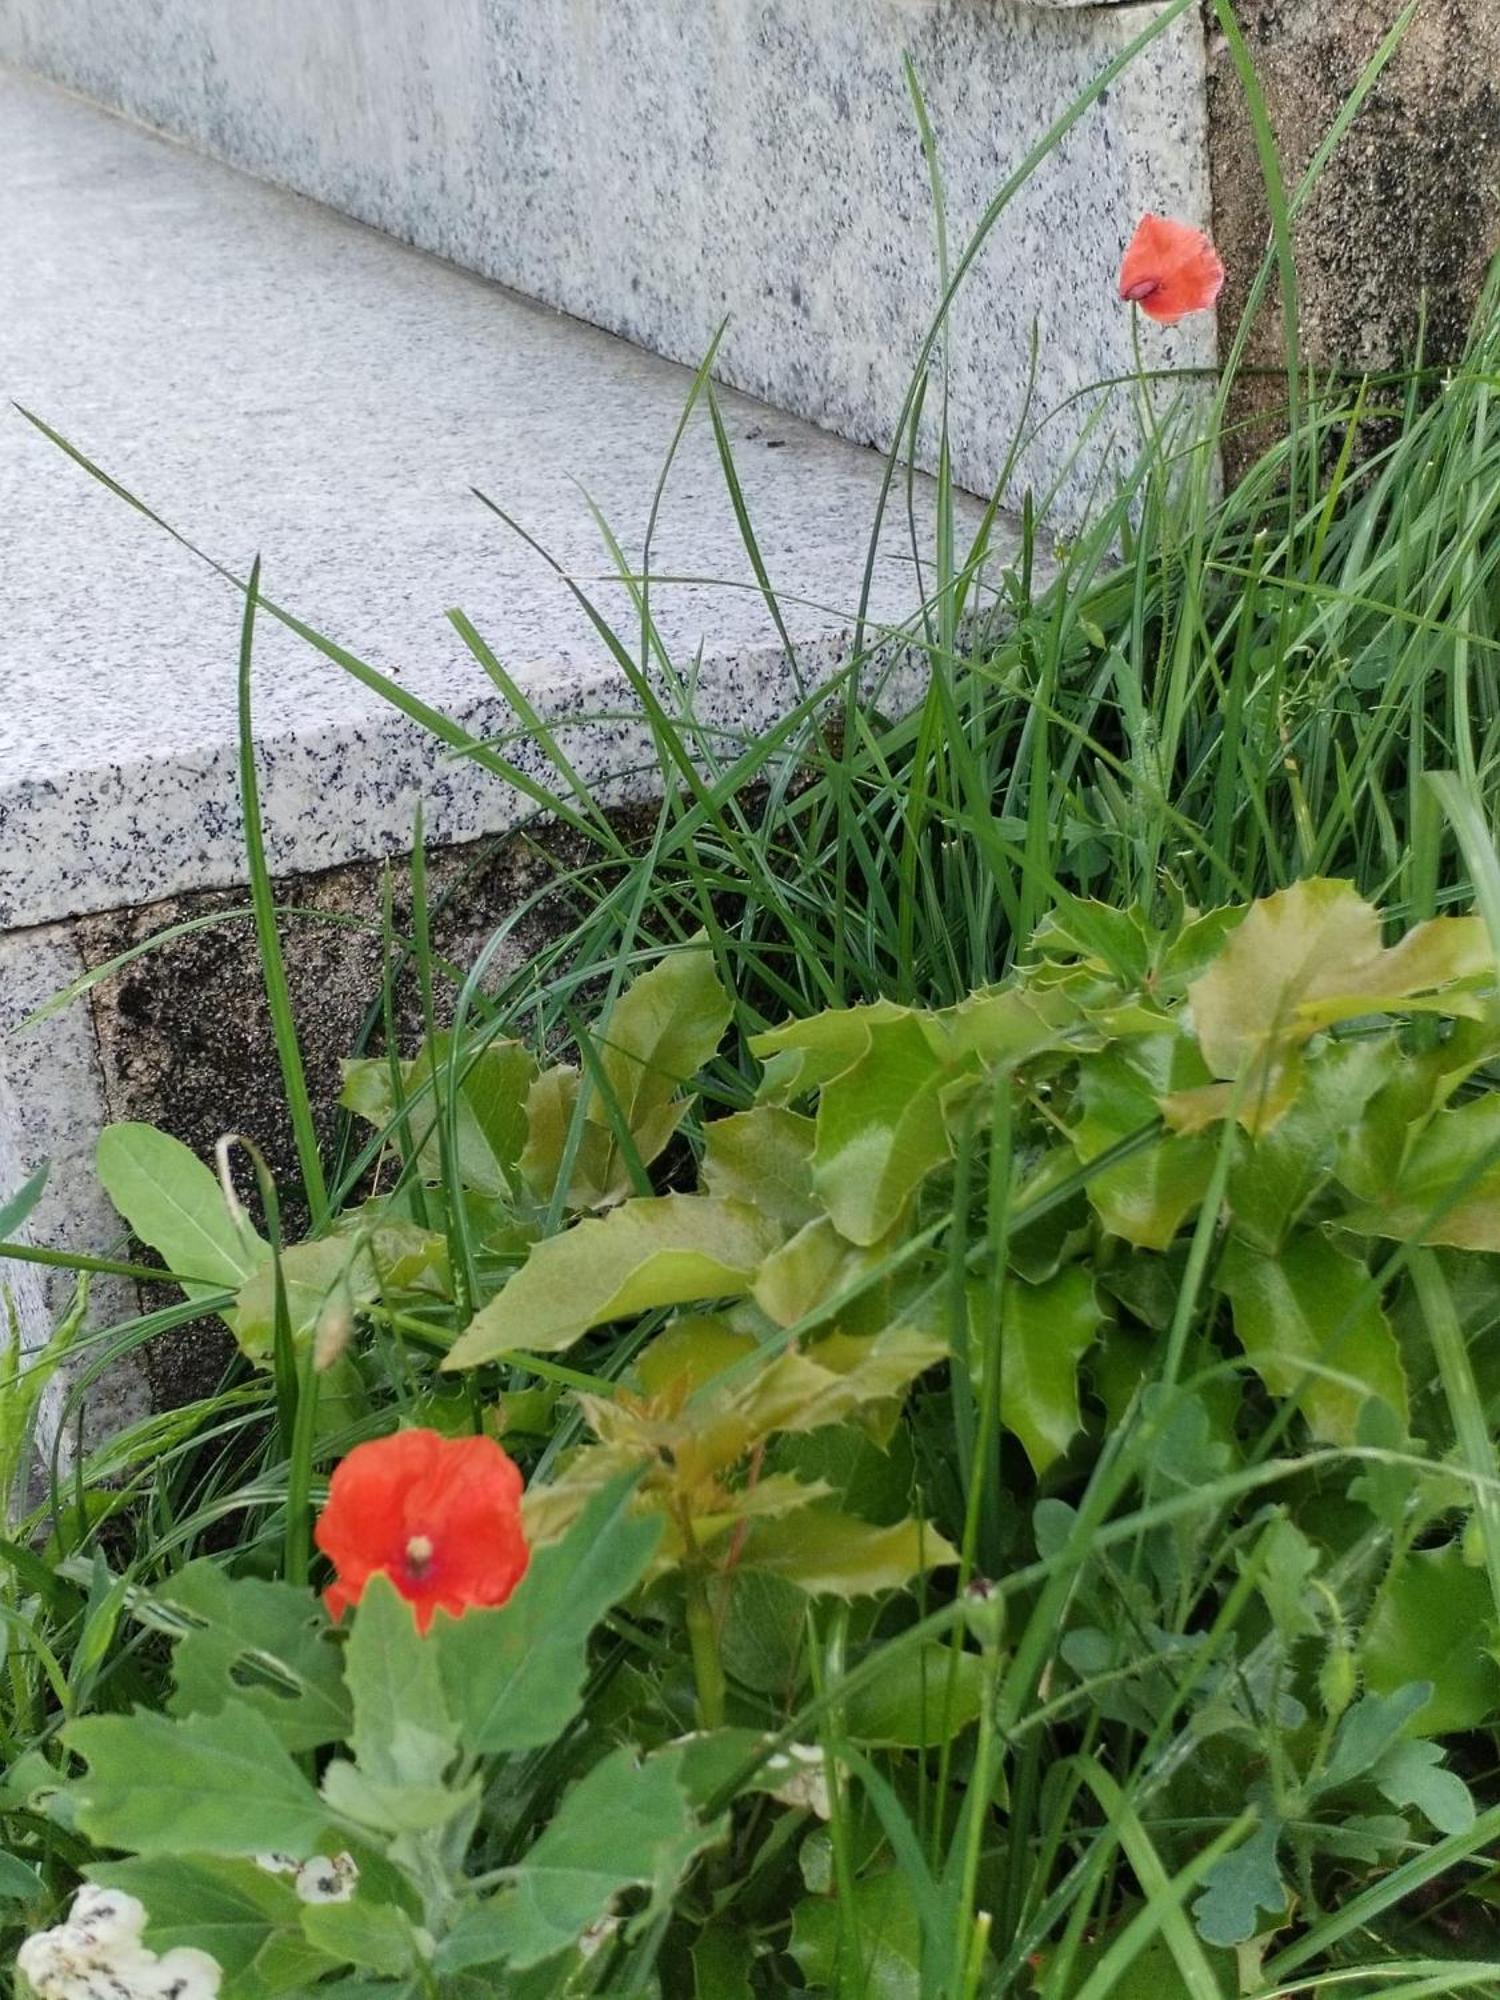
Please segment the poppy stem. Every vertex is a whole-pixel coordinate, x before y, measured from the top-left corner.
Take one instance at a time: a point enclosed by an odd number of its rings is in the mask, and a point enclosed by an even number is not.
[[[725,1718],[726,1682],[720,1652],[718,1626],[708,1588],[709,1570],[698,1545],[689,1508],[684,1503],[678,1511],[686,1558],[683,1567],[687,1627],[697,1695],[700,1726],[706,1731],[722,1727]]]
[[[723,1726],[725,1716],[726,1682],[719,1650],[717,1628],[703,1571],[695,1565],[686,1571],[686,1619],[697,1694],[700,1727],[711,1731]]]

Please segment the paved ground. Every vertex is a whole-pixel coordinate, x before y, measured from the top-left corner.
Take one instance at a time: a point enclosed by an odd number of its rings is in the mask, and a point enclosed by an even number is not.
[[[444,618],[461,605],[503,661],[556,714],[618,706],[619,671],[547,565],[471,496],[481,486],[580,577],[608,567],[584,488],[636,559],[650,495],[690,386],[685,371],[30,80],[0,71],[0,392],[35,412],[237,574],[260,552],[267,595],[481,733],[503,726],[504,708]],[[239,595],[7,409],[0,423],[0,931],[242,878],[234,757]],[[508,825],[517,807],[502,785],[441,755],[420,731],[300,640],[263,622],[254,700],[273,864],[281,872],[407,849],[419,794],[435,839],[460,839]],[[853,605],[881,468],[879,458],[735,395],[723,404],[749,507],[808,669],[835,657]],[[741,545],[706,421],[691,427],[662,508],[652,568],[705,582],[655,588],[656,616],[683,668],[702,650],[703,714],[751,734],[787,700],[790,683]],[[896,622],[916,602],[909,539],[899,520],[877,570],[876,616]],[[618,766],[621,726],[596,723],[575,744],[590,776]],[[601,599],[632,630],[623,592],[604,583]]]

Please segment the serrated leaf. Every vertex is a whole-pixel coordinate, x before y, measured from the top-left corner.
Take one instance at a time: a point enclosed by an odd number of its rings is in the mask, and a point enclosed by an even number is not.
[[[1281,1829],[1278,1822],[1269,1818],[1256,1827],[1239,1846],[1219,1858],[1205,1878],[1205,1887],[1192,1908],[1199,1936],[1208,1944],[1228,1948],[1248,1942],[1261,1927],[1259,1912],[1278,1918],[1286,1909],[1287,1899],[1276,1859]]]
[[[1299,1406],[1313,1436],[1325,1442],[1347,1446],[1356,1442],[1362,1408],[1372,1398],[1382,1399],[1404,1421],[1408,1413],[1407,1386],[1399,1347],[1364,1265],[1334,1247],[1321,1231],[1311,1230],[1294,1237],[1275,1258],[1234,1239],[1226,1245],[1218,1280],[1231,1302],[1235,1335],[1272,1396],[1285,1397],[1299,1392]]]
[[[1468,1787],[1458,1775],[1443,1768],[1444,1750],[1431,1741],[1406,1740],[1399,1743],[1380,1760],[1373,1777],[1382,1795],[1397,1807],[1411,1806],[1422,1813],[1441,1835],[1467,1834],[1476,1821],[1476,1807]]]
[[[1415,1681],[1431,1684],[1431,1699],[1416,1717],[1415,1728],[1423,1735],[1443,1736],[1483,1726],[1500,1713],[1500,1668],[1492,1654],[1494,1609],[1484,1571],[1467,1567],[1456,1542],[1434,1549],[1406,1553],[1382,1588],[1366,1627],[1359,1662],[1369,1688],[1387,1694]]]
[[[864,1878],[854,1884],[843,1911],[831,1897],[806,1897],[793,1908],[791,1938],[787,1948],[812,1988],[832,1992],[845,1990],[844,1981],[867,2000],[921,2000],[922,1939],[920,1917],[909,1886],[898,1870]],[[840,1949],[847,1942],[853,1951]]]
[[[741,1554],[741,1567],[774,1575],[811,1595],[829,1594],[851,1599],[902,1587],[919,1573],[957,1563],[957,1552],[932,1526],[912,1519],[880,1528],[817,1503],[797,1510],[790,1518],[755,1522],[748,1533]]]
[[[683,1478],[690,1482],[710,1476],[738,1461],[753,1446],[774,1433],[800,1434],[838,1423],[873,1403],[882,1403],[903,1393],[913,1381],[947,1357],[946,1345],[936,1334],[898,1325],[873,1336],[830,1335],[804,1349],[789,1349],[769,1357],[758,1370],[705,1389],[681,1414],[665,1441]]]
[[[1432,1682],[1409,1683],[1388,1695],[1366,1694],[1346,1712],[1335,1735],[1326,1766],[1313,1788],[1318,1792],[1333,1790],[1363,1777],[1381,1761],[1428,1702],[1433,1692]]]
[[[667,1145],[690,1105],[681,1090],[713,1055],[732,1014],[709,945],[696,942],[669,955],[637,979],[618,998],[608,1019],[595,1034],[597,1057],[614,1113],[597,1083],[586,1082],[572,1066],[558,1066],[537,1076],[527,1103],[527,1139],[520,1166],[528,1183],[542,1199],[553,1193],[581,1095],[584,1121],[567,1192],[568,1207],[596,1208],[625,1199],[635,1191],[627,1155],[619,1145],[613,1119],[622,1121],[640,1163],[649,1166]]]
[[[440,1612],[433,1633],[433,1650],[461,1740],[468,1751],[493,1754],[541,1747],[556,1740],[581,1704],[589,1638],[597,1623],[643,1576],[661,1537],[661,1521],[631,1513],[635,1478],[617,1480],[591,1499],[565,1539],[534,1550],[527,1572],[508,1603],[498,1611],[472,1611],[455,1620]]]
[[[676,1316],[667,1327],[641,1351],[634,1364],[635,1381],[644,1396],[680,1405],[723,1372],[756,1352],[758,1344],[753,1335],[736,1330],[721,1314],[687,1313]]]
[[[1443,1012],[1474,1012],[1477,1003],[1454,987],[1491,970],[1494,962],[1484,927],[1477,917],[1441,917],[1419,926],[1389,950],[1381,942],[1379,914],[1349,882],[1314,878],[1254,902],[1215,960],[1189,990],[1193,1022],[1205,1060],[1216,1077],[1245,1082],[1238,1114],[1249,1130],[1269,1130],[1293,1099],[1301,1048],[1317,1030],[1363,1015],[1418,1010],[1441,989]]]
[[[174,1715],[217,1714],[230,1700],[258,1711],[289,1751],[307,1750],[344,1739],[351,1717],[338,1648],[322,1605],[307,1591],[285,1583],[229,1576],[216,1561],[204,1559],[186,1565],[153,1593],[156,1604],[187,1619],[187,1628],[174,1645],[173,1672],[176,1689],[168,1704]]]
[[[1404,1061],[1391,1037],[1365,1038],[1320,1049],[1306,1064],[1300,1094],[1274,1130],[1240,1142],[1229,1175],[1225,1198],[1237,1233],[1266,1254],[1278,1254],[1293,1226],[1327,1182],[1337,1162],[1339,1147],[1395,1066]]]
[[[878,1677],[851,1692],[844,1705],[841,1724],[852,1742],[875,1747],[911,1749],[936,1748],[952,1740],[979,1718],[992,1670],[980,1655],[931,1640],[918,1647],[892,1648]]]
[[[1161,1096],[1201,1085],[1209,1078],[1195,1046],[1186,1035],[1172,1032],[1133,1038],[1127,1043],[1082,1057],[1079,1067],[1080,1118],[1071,1135],[1080,1160],[1086,1163],[1157,1121]],[[1214,1168],[1216,1143],[1209,1139],[1181,1137],[1170,1132],[1087,1182],[1087,1196],[1107,1230],[1139,1248],[1165,1251],[1202,1200]]]
[[[813,1177],[816,1192],[840,1234],[857,1245],[869,1246],[887,1237],[928,1175],[952,1154],[941,1094],[954,1073],[930,1022],[913,1013],[898,1019],[868,1025],[869,1047],[855,1063],[823,1085],[817,1110]]]
[[[157,1252],[188,1298],[206,1297],[225,1289],[237,1291],[270,1256],[269,1244],[229,1210],[217,1177],[179,1140],[146,1124],[126,1122],[106,1126],[97,1143],[97,1167],[106,1192],[135,1235]]]
[[[263,1716],[243,1703],[231,1702],[215,1715],[174,1719],[147,1711],[85,1718],[67,1725],[63,1740],[89,1763],[89,1771],[73,1785],[79,1828],[98,1844],[144,1854],[193,1852],[233,1857],[275,1850],[303,1858],[317,1851],[330,1821],[330,1811],[292,1760]]]
[[[1090,1270],[1073,1264],[1038,1286],[1013,1277],[1004,1288],[1001,1348],[1001,1419],[1021,1442],[1038,1477],[1066,1450],[1081,1422],[1078,1397],[1078,1363],[1097,1336],[1103,1320]]]
[[[643,1164],[649,1165],[664,1148],[687,1106],[677,1094],[715,1054],[732,1016],[732,1004],[720,980],[713,950],[705,941],[695,941],[668,954],[626,988],[595,1035],[600,1061],[618,1112],[622,1113]],[[587,1116],[603,1126],[611,1122],[601,1094],[592,1092]]]
[[[1343,1227],[1360,1234],[1492,1253],[1500,1250],[1500,1098],[1492,1093],[1450,1110],[1439,1111],[1411,1139],[1383,1186],[1365,1189],[1371,1197],[1339,1218]]]
[[[799,1323],[817,1307],[843,1294],[884,1259],[884,1249],[855,1247],[841,1235],[827,1216],[818,1216],[769,1253],[756,1273],[752,1293],[756,1304],[777,1326],[790,1327]],[[878,1280],[872,1282],[863,1297],[872,1299],[881,1288]]]
[[[638,1764],[628,1747],[613,1752],[566,1793],[548,1827],[519,1864],[505,1871],[510,1883],[481,1911],[485,1934],[481,1962],[501,1961],[522,1971],[568,1949],[592,1925],[608,1913],[616,1897],[631,1888],[647,1888],[650,1900],[638,1923],[665,1908],[688,1861],[716,1836],[692,1814],[680,1780],[681,1748],[668,1749]]]
[[[767,1221],[742,1203],[699,1196],[671,1195],[625,1202],[604,1218],[585,1220],[537,1245],[500,1294],[476,1316],[444,1361],[444,1368],[470,1368],[505,1352],[551,1353],[568,1347],[594,1327],[652,1309],[744,1294],[775,1237]]]
[[[812,1177],[815,1125],[812,1119],[777,1106],[759,1104],[746,1111],[715,1120],[706,1126],[702,1174],[705,1190],[712,1196],[743,1201],[756,1206],[790,1232],[801,1228],[819,1213]]]
[[[811,1093],[856,1064],[868,1051],[873,1028],[911,1018],[911,1010],[887,999],[845,1009],[829,1009],[753,1036],[749,1043],[750,1052],[768,1066],[758,1099],[784,1104]]]
[[[435,1183],[444,1177],[439,1125],[456,1075],[457,1091],[452,1113],[456,1143],[452,1167],[459,1184],[477,1193],[502,1197],[510,1193],[527,1133],[527,1096],[537,1072],[533,1056],[519,1041],[493,1040],[478,1048],[462,1048],[454,1060],[452,1034],[444,1031],[430,1038],[414,1060],[399,1064],[401,1095],[399,1104],[390,1064],[384,1057],[344,1062],[340,1103],[380,1131],[391,1128],[403,1107],[416,1171],[421,1179]]]

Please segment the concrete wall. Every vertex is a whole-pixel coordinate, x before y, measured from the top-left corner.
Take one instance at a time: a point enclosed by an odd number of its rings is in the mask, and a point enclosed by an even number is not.
[[[944,168],[955,247],[1043,131],[1162,10],[1157,4],[1058,5],[1029,0],[117,0],[0,0],[0,58],[54,78],[195,145],[675,359],[697,363],[727,314],[722,379],[860,442],[887,446],[938,291],[928,179],[902,66],[908,51],[926,94]],[[1024,419],[1033,323],[1042,343],[1030,420],[1062,410],[1023,460],[1011,494],[1062,478],[1061,516],[1082,510],[1105,468],[1137,444],[1127,398],[1069,463],[1094,402],[1088,386],[1131,369],[1129,319],[1113,293],[1120,249],[1146,207],[1207,222],[1209,206],[1201,26],[1191,9],[1105,95],[1013,203],[967,286],[955,322],[951,418],[960,480],[988,492]],[[1146,329],[1153,364],[1212,362],[1213,326],[1200,318],[1172,334]]]
[[[1500,0],[1425,0],[1405,38],[1327,169],[1296,233],[1303,338],[1310,359],[1378,370],[1396,365],[1413,353],[1426,294],[1428,356],[1441,361],[1459,352],[1490,260],[1500,249]],[[1288,183],[1299,178],[1400,11],[1400,0],[1234,0],[1267,101]],[[1212,5],[1208,0],[1209,104],[1215,230],[1230,275],[1221,312],[1225,326],[1235,325],[1267,241],[1269,219],[1243,92]],[[1281,316],[1273,304],[1254,332],[1249,361],[1275,369],[1285,353]],[[1275,384],[1258,391],[1263,406],[1277,397]]]

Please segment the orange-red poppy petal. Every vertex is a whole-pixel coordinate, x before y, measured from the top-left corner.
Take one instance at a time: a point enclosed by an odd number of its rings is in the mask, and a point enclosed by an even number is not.
[[[457,1615],[471,1606],[503,1604],[524,1573],[530,1556],[521,1521],[522,1479],[502,1447],[487,1437],[446,1438],[431,1430],[410,1430],[359,1445],[335,1468],[327,1504],[317,1524],[316,1542],[337,1570],[324,1599],[334,1619],[358,1602],[372,1574],[384,1573],[413,1605],[419,1627],[425,1631],[438,1607]]]
[[[1225,269],[1208,235],[1190,225],[1149,213],[1143,217],[1123,258],[1119,278],[1119,295],[1124,300],[1136,302],[1150,318],[1170,326],[1189,314],[1213,308],[1225,282]]]

